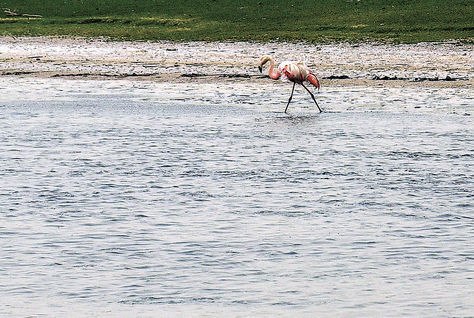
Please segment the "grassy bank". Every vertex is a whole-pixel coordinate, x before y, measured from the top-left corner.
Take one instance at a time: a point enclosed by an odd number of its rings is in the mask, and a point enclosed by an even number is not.
[[[439,41],[458,39],[472,43],[474,36],[474,6],[471,0],[392,0],[329,0],[325,1],[299,0],[144,0],[46,0],[42,1],[20,0],[0,0],[0,6],[20,15],[12,17],[2,12],[0,16],[0,35],[71,35],[97,37],[102,36],[118,39],[137,40],[200,40],[269,41],[273,40],[288,41],[326,42],[339,41],[375,41],[413,43],[423,41]],[[21,14],[40,15],[43,18],[27,18]]]

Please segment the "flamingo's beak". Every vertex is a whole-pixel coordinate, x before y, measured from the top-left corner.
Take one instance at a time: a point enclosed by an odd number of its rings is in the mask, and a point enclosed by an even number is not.
[[[262,72],[262,66],[260,66],[262,65],[258,66],[258,68],[261,74]]]

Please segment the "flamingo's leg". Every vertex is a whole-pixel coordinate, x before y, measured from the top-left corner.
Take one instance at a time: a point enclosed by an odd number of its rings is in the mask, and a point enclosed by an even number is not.
[[[284,112],[286,113],[289,105],[292,99],[292,98],[294,91],[296,83],[294,82],[291,94],[288,101],[287,105]]]
[[[301,84],[311,96],[313,100],[318,108],[321,113],[322,111],[315,99],[314,94],[303,84]]]

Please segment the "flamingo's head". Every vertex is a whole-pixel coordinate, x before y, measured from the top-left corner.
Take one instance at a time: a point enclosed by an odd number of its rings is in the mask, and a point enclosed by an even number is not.
[[[260,61],[260,63],[258,67],[258,68],[260,72],[261,73],[262,73],[263,67],[267,62],[272,60],[272,58],[268,56],[263,56]]]

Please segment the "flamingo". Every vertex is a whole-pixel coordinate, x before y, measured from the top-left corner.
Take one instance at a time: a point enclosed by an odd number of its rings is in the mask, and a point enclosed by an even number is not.
[[[268,56],[263,56],[258,67],[261,73],[264,65],[268,62],[270,62],[269,75],[270,78],[276,80],[283,76],[292,82],[293,82],[293,87],[287,105],[285,109],[285,114],[292,99],[296,83],[302,85],[305,89],[311,96],[313,100],[321,113],[322,111],[315,99],[313,94],[303,83],[305,80],[314,86],[319,90],[320,86],[319,80],[311,70],[302,62],[284,61],[279,65],[277,70],[274,69],[275,63],[272,57]]]

